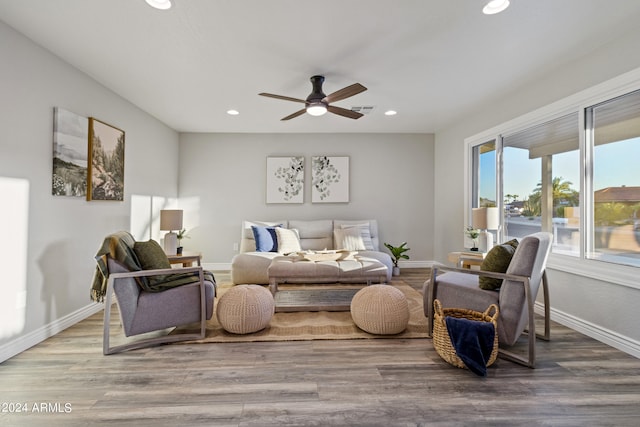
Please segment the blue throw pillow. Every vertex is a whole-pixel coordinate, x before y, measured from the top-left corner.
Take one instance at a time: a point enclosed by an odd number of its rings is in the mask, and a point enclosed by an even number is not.
[[[276,226],[262,227],[255,226],[251,226],[256,244],[256,252],[277,252],[278,248],[276,231],[275,230]]]

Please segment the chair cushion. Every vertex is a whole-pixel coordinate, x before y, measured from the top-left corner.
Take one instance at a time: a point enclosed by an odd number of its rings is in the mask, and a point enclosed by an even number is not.
[[[514,239],[501,245],[498,245],[491,249],[483,261],[480,267],[481,270],[486,271],[502,273],[506,273],[518,243],[516,239]],[[486,277],[479,277],[479,288],[486,290],[495,290],[500,288],[502,284],[502,279]]]
[[[133,251],[137,257],[142,270],[164,269],[172,267],[162,247],[155,240],[150,240],[148,241],[136,241],[133,247]],[[144,289],[166,280],[167,275],[159,275],[161,276],[141,277],[136,279],[139,285]]]
[[[155,240],[149,240],[145,242],[137,241],[134,245],[134,251],[143,270],[162,269],[171,268],[171,265],[166,254],[160,245]]]

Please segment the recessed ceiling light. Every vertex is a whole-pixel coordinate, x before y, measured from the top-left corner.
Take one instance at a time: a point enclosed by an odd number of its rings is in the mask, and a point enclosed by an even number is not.
[[[509,0],[490,0],[483,9],[483,13],[488,15],[495,14],[499,13],[505,10],[510,4]]]
[[[228,110],[227,109],[227,114],[232,115],[239,115],[239,111],[232,109]]]
[[[387,116],[392,116],[397,114],[397,112],[393,110],[389,110],[384,113]]]
[[[164,10],[171,8],[172,4],[170,0],[145,0],[149,5],[157,9]]]

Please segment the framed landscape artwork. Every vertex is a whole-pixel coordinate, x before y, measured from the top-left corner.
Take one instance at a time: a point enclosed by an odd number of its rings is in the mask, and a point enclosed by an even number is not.
[[[349,202],[349,157],[314,156],[312,159],[312,203],[342,203]]]
[[[266,171],[266,203],[304,203],[304,157],[298,156],[296,157],[268,157]]]
[[[88,122],[87,118],[61,108],[55,107],[54,112],[53,141],[53,162],[52,185],[52,195],[59,196],[86,197],[87,191],[88,141]]]
[[[111,200],[122,201],[124,197],[124,156],[125,132],[94,118],[89,118],[89,163],[87,193],[87,200]]]

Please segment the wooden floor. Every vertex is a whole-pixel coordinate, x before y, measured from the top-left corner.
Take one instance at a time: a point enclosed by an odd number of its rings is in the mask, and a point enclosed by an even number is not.
[[[440,359],[428,339],[327,341],[169,345],[108,356],[101,355],[101,315],[95,315],[0,365],[0,426],[183,426],[192,425],[215,426],[487,426],[640,426],[640,360],[553,323],[551,343],[539,342],[538,368],[533,370],[499,359],[489,370],[488,378],[478,377],[468,371],[452,367]],[[404,270],[402,278],[416,288],[421,287],[426,272],[418,270]]]

